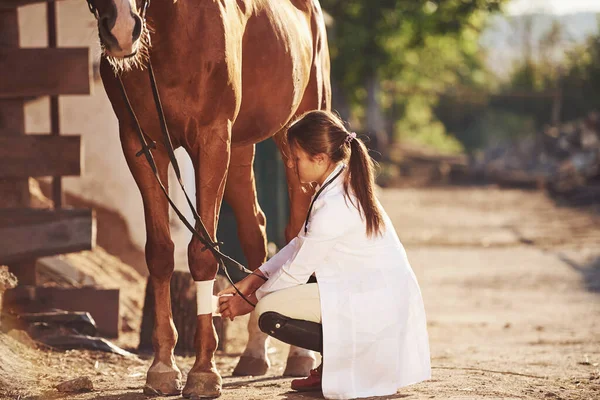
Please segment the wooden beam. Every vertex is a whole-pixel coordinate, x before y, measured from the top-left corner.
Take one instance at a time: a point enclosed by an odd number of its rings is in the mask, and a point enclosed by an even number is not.
[[[0,9],[7,9],[19,7],[31,4],[40,3],[54,2],[59,0],[0,0]]]
[[[47,48],[13,49],[0,48],[0,92],[0,98],[13,98],[32,97],[49,95],[90,94],[90,76],[88,60],[89,48],[61,48],[53,49]]]
[[[4,100],[0,100],[0,136],[15,136],[24,135],[25,128],[24,123],[25,118],[24,113],[24,101],[21,99],[6,99]]]
[[[25,121],[23,103],[23,99],[8,99],[4,100],[0,100],[0,136],[21,136],[25,134]],[[28,179],[14,180],[6,180],[0,179],[0,208],[29,207],[31,198]],[[0,9],[0,48],[9,49],[15,49],[19,48],[19,28],[18,13],[16,8],[10,9]],[[20,272],[20,279],[27,284],[36,284],[35,260],[27,260],[17,265],[10,266]],[[0,74],[1,79],[5,79],[2,70]]]
[[[0,179],[51,176],[79,176],[82,170],[81,137],[77,136],[24,135],[24,136],[0,137]]]
[[[24,135],[25,129],[25,120],[22,99],[12,99],[8,100],[0,100],[0,136],[15,136]],[[21,180],[11,180],[9,181],[0,179],[0,208],[5,207],[27,207],[30,203],[30,193],[27,179]],[[19,37],[18,14],[16,9],[0,9],[0,48],[19,48]],[[6,79],[3,71],[0,71],[0,81]]]
[[[57,11],[55,2],[46,3],[48,47],[51,48],[58,48],[57,27]],[[51,135],[56,136],[60,136],[60,111],[59,96],[50,96],[50,117]],[[63,207],[63,198],[62,181],[60,176],[53,176],[52,181],[52,199],[54,204],[54,208],[59,209]]]
[[[53,309],[58,309],[68,311],[76,311],[89,312],[95,322],[100,334],[107,337],[118,337],[119,331],[119,301],[120,293],[119,289],[106,289],[88,286],[80,288],[49,287],[19,286],[5,292],[4,303],[5,309],[17,313],[30,312],[44,312]]]
[[[75,209],[65,210],[13,209],[0,209],[0,264],[6,264],[10,265],[16,262],[47,256],[93,249],[95,245],[96,233],[94,210],[81,210]]]

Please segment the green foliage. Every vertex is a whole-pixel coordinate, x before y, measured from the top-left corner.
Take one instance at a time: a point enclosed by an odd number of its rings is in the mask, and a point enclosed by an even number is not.
[[[403,139],[414,137],[421,141],[433,143],[438,147],[456,150],[460,147],[446,132],[443,125],[439,123],[433,111],[441,93],[455,85],[484,85],[487,77],[484,69],[478,44],[479,35],[489,14],[500,9],[505,0],[321,0],[322,7],[333,17],[334,23],[329,29],[332,60],[332,75],[358,120],[362,115],[367,93],[365,86],[368,78],[376,76],[382,84],[383,89],[379,99],[385,113],[397,127],[390,129],[400,134]]]
[[[595,110],[600,110],[600,34],[589,38],[585,45],[574,48],[568,55],[565,65],[566,73],[561,82],[561,87],[564,96],[563,119],[571,119],[580,117],[590,111]]]
[[[507,87],[507,89],[511,89],[535,91],[542,91],[550,84],[544,71],[532,62],[525,62],[513,71],[510,83]]]
[[[360,90],[364,87],[365,78],[375,73],[382,79],[396,80],[401,77],[405,69],[419,67],[428,79],[439,78],[437,74],[443,68],[445,60],[455,65],[458,58],[464,56],[467,65],[463,65],[462,74],[469,75],[468,68],[474,61],[472,57],[478,50],[477,44],[478,34],[486,15],[493,11],[497,11],[505,0],[321,0],[322,7],[334,18],[334,23],[330,30],[333,67],[333,75],[342,85],[348,96],[353,100],[358,100]],[[456,44],[460,44],[460,51],[455,48]]]
[[[537,43],[532,43],[530,38],[522,37],[523,59],[515,65],[508,81],[495,88],[488,87],[469,96],[463,97],[447,95],[442,96],[435,109],[436,115],[463,145],[470,152],[498,142],[534,134],[545,126],[552,124],[554,119],[559,117],[559,121],[570,121],[586,115],[590,110],[600,110],[600,35],[591,38],[583,45],[572,48],[564,59],[555,56],[563,51],[563,27],[556,21]],[[532,21],[526,21],[526,30],[531,27]]]
[[[457,137],[449,132],[446,127],[433,113],[433,106],[427,102],[416,102],[418,104],[407,107],[407,113],[402,116],[396,123],[394,131],[394,138],[400,141],[433,148],[442,153],[447,153],[452,154],[459,153],[465,150],[464,144],[457,140]],[[421,118],[422,115],[431,115],[431,117],[426,119]],[[408,102],[412,102],[418,98],[416,96]]]
[[[557,105],[553,93],[563,93],[560,108],[562,121],[575,119],[600,106],[600,34],[581,46],[572,49],[564,60],[556,56],[562,52],[563,29],[557,21],[537,43],[532,43],[533,17],[522,33],[527,37],[521,38],[523,46],[523,60],[516,64],[508,82],[499,82],[485,70],[483,59],[484,55],[478,44],[479,37],[491,13],[501,10],[505,0],[320,0],[323,7],[334,19],[333,25],[329,28],[333,78],[352,114],[351,119],[361,124],[366,118],[367,82],[374,77],[382,84],[377,100],[389,122],[388,131],[402,140],[431,145],[445,151],[465,150],[470,152],[498,141],[532,133],[551,122]]]
[[[457,137],[464,146],[467,151],[472,152],[490,145],[513,140],[518,137],[528,136],[533,134],[535,126],[533,119],[528,116],[490,108],[484,112],[482,116],[474,121],[467,129],[456,134]]]
[[[571,48],[563,60],[555,60],[549,55],[555,50],[561,35],[562,28],[556,22],[552,27],[542,38],[538,46],[540,50],[536,57],[526,57],[514,70],[503,90],[504,93],[517,92],[529,93],[529,97],[498,97],[490,101],[490,106],[498,110],[520,115],[525,118],[529,118],[535,122],[532,131],[538,130],[545,126],[553,123],[553,112],[555,104],[558,98],[553,93],[560,94],[560,110],[559,121],[568,121],[583,117],[589,112],[600,109],[600,44],[600,34],[589,38],[584,44]]]

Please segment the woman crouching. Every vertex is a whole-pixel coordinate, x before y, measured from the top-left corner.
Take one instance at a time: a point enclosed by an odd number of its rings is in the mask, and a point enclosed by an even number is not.
[[[399,388],[431,378],[430,357],[425,311],[420,289],[403,247],[387,214],[375,196],[374,166],[364,144],[345,128],[341,120],[331,113],[323,111],[311,111],[300,118],[287,130],[287,138],[292,157],[289,162],[303,183],[316,183],[316,193],[312,200],[305,223],[298,235],[266,263],[238,284],[238,290],[256,302],[260,328],[266,333],[287,343],[322,353],[322,364],[306,378],[291,381],[294,390],[321,390],[327,399],[344,399],[393,395]],[[229,318],[249,313],[253,308],[238,296],[227,296],[237,292],[231,287],[218,294],[222,317]]]

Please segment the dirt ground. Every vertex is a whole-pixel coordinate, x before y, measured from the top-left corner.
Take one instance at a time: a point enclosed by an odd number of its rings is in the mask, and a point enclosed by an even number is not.
[[[433,370],[433,380],[403,389],[390,399],[410,398],[467,399],[600,399],[600,212],[598,208],[576,209],[558,206],[541,193],[491,188],[441,188],[437,189],[387,189],[382,192],[381,199],[407,249],[409,258],[421,285],[427,310]],[[133,356],[129,358],[84,351],[55,352],[31,350],[5,335],[0,335],[0,349],[10,346],[12,351],[0,354],[0,375],[9,373],[17,362],[27,366],[26,371],[12,383],[12,389],[3,388],[6,398],[102,400],[145,400],[142,389],[150,358]],[[319,394],[296,394],[289,390],[290,379],[280,377],[288,350],[284,344],[272,342],[269,351],[273,366],[266,377],[235,378],[230,375],[245,342],[244,317],[228,326],[229,339],[226,349],[217,356],[218,366],[224,378],[223,399],[299,399],[322,398]],[[60,394],[52,387],[64,380],[89,375],[95,384],[94,392],[75,395]],[[178,363],[184,373],[191,367],[194,359],[178,357]],[[20,380],[22,387],[13,386]]]

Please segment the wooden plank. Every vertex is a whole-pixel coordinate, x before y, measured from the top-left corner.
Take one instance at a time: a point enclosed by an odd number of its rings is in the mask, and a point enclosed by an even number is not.
[[[16,137],[0,137],[0,179],[37,177],[46,176],[79,176],[82,170],[81,137],[77,136],[24,135]]]
[[[0,49],[0,98],[8,98],[31,97],[48,95],[85,94],[90,94],[90,74],[88,60],[89,48],[60,48],[56,49],[44,48],[33,48],[31,49]]]
[[[19,264],[11,264],[9,267],[11,271],[17,278],[20,285],[37,285],[37,260],[27,260],[17,263]]]
[[[6,315],[1,322],[6,330],[15,329],[27,331],[33,325],[38,325],[43,324],[44,328],[42,331],[33,329],[27,333],[42,333],[41,337],[48,334],[50,329],[63,333],[65,328],[76,332],[85,335],[93,336],[97,335],[97,326],[92,316],[87,312],[78,311],[50,310],[49,311],[28,313],[26,312],[15,315]],[[37,337],[31,337],[36,341]]]
[[[0,100],[0,139],[5,137],[18,138],[24,136],[24,115],[23,100],[19,99]],[[27,207],[30,203],[30,196],[28,183],[28,179],[14,180],[7,180],[0,178],[0,207]],[[0,25],[3,23],[0,17]]]
[[[48,47],[51,48],[57,48],[58,43],[57,36],[57,17],[56,2],[50,2],[46,4],[47,14],[47,25]],[[59,96],[50,96],[50,109],[51,135],[56,136],[60,136],[60,113]],[[52,198],[55,208],[58,209],[62,208],[63,204],[63,200],[62,181],[60,176],[53,176],[52,181]]]
[[[118,337],[119,329],[119,289],[104,289],[90,286],[79,288],[49,287],[20,286],[5,292],[4,303],[5,309],[19,313],[26,312],[43,312],[53,309],[69,311],[80,311],[89,312],[95,322],[100,334],[109,337]]]
[[[95,215],[93,210],[56,210],[22,209],[0,209],[0,264],[8,264],[40,257],[93,249],[95,245],[96,235]]]
[[[0,100],[0,136],[17,136],[24,135],[24,103],[22,99],[7,99],[5,100]]]
[[[17,10],[13,9],[0,9],[0,47],[5,48],[19,48],[19,34],[18,17]]]
[[[81,335],[65,334],[61,332],[56,334],[48,336],[44,336],[39,339],[40,342],[54,348],[66,350],[77,349],[83,349],[113,353],[125,357],[135,357],[135,355],[127,351],[122,349],[109,341],[103,338]],[[70,385],[74,385],[70,382],[65,382],[57,386],[57,390],[64,392],[69,391],[73,392],[73,389],[65,389]],[[86,379],[86,378],[79,378],[79,380]],[[81,384],[76,385],[81,387]]]
[[[23,99],[8,99],[6,100],[0,100],[0,136],[17,136],[24,135],[25,131]],[[16,180],[4,180],[0,179],[0,208],[5,207],[28,207],[30,204],[30,196],[28,183],[28,179]],[[16,9],[0,9],[0,48],[19,48],[19,37],[18,14]],[[4,72],[0,70],[0,80],[4,79]]]
[[[30,194],[27,180],[12,180],[0,179],[0,206],[13,208],[27,206],[30,204]]]
[[[0,0],[0,9],[9,9],[23,6],[31,4],[40,3],[54,2],[59,0]]]
[[[0,136],[21,136],[25,134],[25,124],[24,105],[22,99],[6,99],[0,101]],[[14,180],[4,180],[0,179],[0,207],[29,207],[31,199],[28,179]],[[17,9],[0,9],[0,48],[11,49],[15,49],[19,48],[19,27],[18,14]],[[18,272],[19,280],[21,284],[36,284],[37,278],[34,260],[26,260],[16,265],[11,265],[12,270]],[[0,70],[0,77],[4,73]]]

